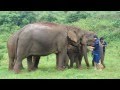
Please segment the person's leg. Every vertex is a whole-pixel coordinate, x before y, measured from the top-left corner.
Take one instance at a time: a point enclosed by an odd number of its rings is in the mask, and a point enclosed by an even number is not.
[[[94,54],[93,57],[94,69],[95,70],[97,70],[97,65],[96,58],[96,54]]]

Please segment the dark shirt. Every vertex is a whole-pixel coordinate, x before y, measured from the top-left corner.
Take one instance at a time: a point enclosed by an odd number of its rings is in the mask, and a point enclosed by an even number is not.
[[[93,52],[100,52],[99,41],[99,39],[96,39],[94,43],[94,45],[93,48],[94,46]]]
[[[102,43],[103,47],[103,52],[105,52],[105,48],[107,44],[105,41]]]

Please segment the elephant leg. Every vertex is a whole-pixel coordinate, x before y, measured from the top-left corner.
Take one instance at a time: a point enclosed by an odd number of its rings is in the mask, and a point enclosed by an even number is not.
[[[76,61],[76,68],[79,68],[79,61],[77,57],[75,61]]]
[[[87,66],[88,69],[90,66],[88,62],[88,61],[85,60],[85,62]]]
[[[16,74],[20,72],[21,69],[19,68],[21,68],[22,60],[21,56],[18,56],[14,66],[14,70]]]
[[[34,71],[35,70],[38,69],[39,59],[40,61],[40,56],[32,56],[33,66]]]
[[[84,56],[85,62],[87,66],[88,69],[90,66],[88,61],[87,52],[87,46],[85,45],[82,46],[83,54],[82,55]]]
[[[79,60],[78,64],[79,62],[78,67],[80,69],[82,69],[81,65],[82,57],[84,56],[81,55],[79,56],[78,57],[78,62]]]
[[[14,64],[14,58],[13,57],[9,57],[9,70],[13,70]]]
[[[21,70],[24,69],[22,62],[20,68]]]
[[[21,70],[24,69],[23,64],[21,62],[20,68]],[[14,64],[15,66],[16,59],[14,60]]]
[[[74,59],[73,55],[71,58],[70,56],[70,68],[73,68]]]
[[[69,60],[68,55],[65,62],[66,67],[68,67],[69,68],[68,62],[69,64]]]
[[[64,68],[69,67],[68,65],[69,61],[68,55],[67,55],[64,60]]]
[[[60,54],[59,52],[57,56],[58,56],[58,68],[56,69],[60,70],[64,70],[64,60],[67,54],[67,50],[63,50]]]
[[[32,71],[33,67],[32,58],[32,56],[28,56],[27,59],[28,71]]]
[[[9,57],[9,70],[13,70],[13,68],[15,64],[16,60],[15,57]],[[20,69],[24,69],[22,64],[21,62]]]
[[[58,68],[58,54],[56,54],[56,68]]]

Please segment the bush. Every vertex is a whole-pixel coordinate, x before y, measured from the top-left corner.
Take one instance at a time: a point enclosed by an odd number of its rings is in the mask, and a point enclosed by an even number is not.
[[[76,22],[81,19],[85,19],[91,14],[89,14],[85,12],[82,12],[78,11],[76,12],[68,13],[67,17],[66,18],[66,22],[69,23]]]
[[[40,21],[47,21],[52,22],[57,20],[58,19],[51,14],[47,14],[42,16],[41,15]]]

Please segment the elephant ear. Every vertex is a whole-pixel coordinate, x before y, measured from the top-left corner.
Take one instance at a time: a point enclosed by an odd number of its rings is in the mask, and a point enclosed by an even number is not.
[[[75,32],[69,30],[68,33],[68,38],[76,43],[77,43],[77,37]]]

